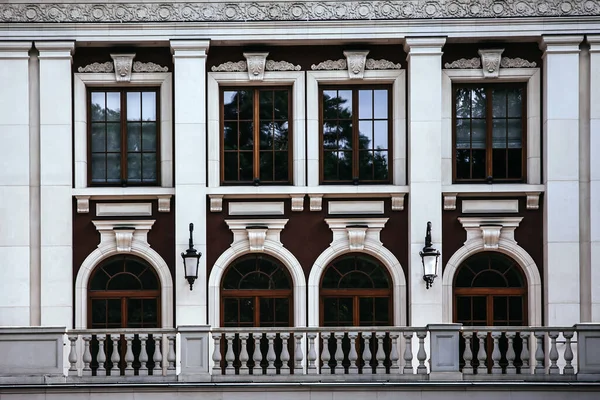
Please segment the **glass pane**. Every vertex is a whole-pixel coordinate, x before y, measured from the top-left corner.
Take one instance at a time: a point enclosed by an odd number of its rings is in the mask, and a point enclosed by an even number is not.
[[[156,125],[155,121],[150,123],[142,123],[142,151],[156,151],[157,138]]]
[[[107,308],[106,299],[92,299],[92,324],[102,324],[106,323],[107,316],[106,314]]]
[[[259,109],[260,119],[264,119],[271,120],[273,117],[273,92],[269,90],[263,90],[259,92]]]
[[[240,310],[239,313],[239,319],[241,323],[254,323],[254,299],[250,298],[240,298],[239,301]]]
[[[330,123],[323,123],[323,149],[337,149],[338,144],[337,140],[338,132],[338,125]]]
[[[127,123],[127,148],[128,152],[139,152],[142,150],[141,127],[140,123]]]
[[[159,289],[159,283],[156,275],[152,272],[152,268],[145,268],[145,269],[138,277],[140,280],[142,284],[142,288],[146,290]]]
[[[508,117],[521,117],[522,113],[522,89],[512,89],[508,91]]]
[[[508,148],[522,148],[522,119],[508,119]]]
[[[492,147],[497,149],[500,148],[506,148],[506,127],[507,127],[505,119],[493,119],[492,143]]]
[[[290,326],[290,314],[289,299],[285,298],[275,298],[275,322],[280,326]]]
[[[338,118],[347,119],[352,117],[352,90],[338,90],[339,103]]]
[[[108,92],[106,95],[107,106],[106,119],[110,121],[116,121],[120,120],[120,93],[116,92]]]
[[[237,92],[239,100],[239,118],[242,120],[253,120],[253,90],[241,90]]]
[[[224,150],[236,150],[238,145],[237,144],[238,139],[237,122],[224,122],[224,133],[223,131],[224,139]]]
[[[508,178],[518,179],[522,177],[522,149],[508,149]]]
[[[253,154],[250,152],[239,152],[240,167],[239,165],[240,171],[240,181],[251,181],[254,179],[253,168]]]
[[[471,319],[471,298],[466,296],[457,296],[456,301],[457,301],[456,308],[457,322],[462,323],[469,322]]]
[[[107,166],[107,182],[114,183],[121,183],[121,154],[107,154],[106,158]]]
[[[105,152],[106,150],[105,144],[106,144],[105,123],[92,123],[91,136],[91,152]]]
[[[157,299],[145,299],[142,301],[143,315],[143,326],[147,328],[154,327],[158,327]]]
[[[282,123],[275,123],[273,132],[274,136],[274,150],[288,150],[288,129],[289,125],[287,121]]]
[[[388,90],[374,90],[374,119],[388,119]]]
[[[507,165],[506,154],[507,150],[503,148],[504,149],[497,149],[493,149],[492,157],[493,159],[493,177],[496,179],[507,179],[507,173],[506,169]]]
[[[127,299],[127,320],[128,324],[131,323],[141,323],[143,319],[142,318],[142,299]]]
[[[333,180],[337,179],[337,163],[338,161],[337,156],[337,152],[325,151],[324,154],[323,166],[323,170],[324,180]]]
[[[374,149],[388,149],[388,121],[374,121]]]
[[[497,320],[502,321],[506,321],[508,318],[508,308],[507,306],[508,300],[506,296],[493,296],[493,311],[494,313],[493,318],[495,322]]]
[[[259,131],[260,138],[260,150],[268,150],[273,148],[273,136],[274,124],[269,121],[260,121],[260,133]]]
[[[523,321],[523,298],[515,296],[508,297],[509,303],[509,319],[515,321]]]
[[[107,323],[111,323],[120,324],[121,322],[121,299],[107,299]]]
[[[352,123],[351,121],[340,121],[338,133],[338,149],[351,150],[352,148],[353,140]]]
[[[373,90],[359,90],[359,119],[373,119]]]
[[[121,127],[120,123],[107,123],[107,151],[112,152],[120,152],[121,148]]]
[[[462,150],[458,149],[456,152],[456,173],[457,179],[470,179],[470,161],[471,159],[470,154],[470,150]]]
[[[471,146],[472,148],[485,149],[486,147],[486,121],[483,119],[473,119],[471,129],[472,127],[472,141]]]
[[[141,153],[129,153],[127,156],[127,181],[141,181],[141,172],[142,168],[141,161]]]
[[[338,152],[338,162],[339,180],[352,180],[352,154],[351,150],[346,152]]]
[[[472,160],[472,179],[486,179],[486,153],[485,149],[481,150],[471,150]]]
[[[359,179],[364,180],[373,180],[373,151],[359,151]]]
[[[359,121],[359,149],[372,149],[373,128],[372,121]]]
[[[492,104],[493,108],[492,110],[493,118],[502,118],[506,117],[506,90],[498,89],[494,89],[492,92]]]
[[[224,181],[234,181],[238,180],[238,161],[237,157],[238,153],[236,152],[224,152]]]
[[[289,90],[278,90],[274,92],[274,119],[279,120],[288,120],[289,100]]]
[[[456,118],[470,118],[470,90],[465,88],[456,89]]]
[[[157,177],[157,172],[156,153],[144,153],[142,156],[142,179],[145,181],[156,181]]]
[[[372,324],[376,320],[375,316],[374,305],[374,298],[359,298],[359,325],[363,325]]]
[[[157,121],[156,114],[156,92],[142,92],[142,121]]]
[[[484,88],[477,88],[472,90],[471,102],[472,106],[472,118],[486,118],[486,94]]]
[[[253,150],[253,122],[239,122],[239,146],[241,150]]]
[[[105,154],[92,154],[91,167],[92,182],[101,182],[105,181],[106,177],[106,169]]]
[[[374,154],[374,180],[388,180],[388,172],[389,164],[388,157],[389,159],[388,151],[376,151]]]
[[[383,326],[391,325],[390,321],[391,322],[389,306],[390,303],[388,297],[376,297],[375,300],[375,317],[378,325]]]
[[[223,313],[224,324],[226,327],[231,326],[238,326],[238,299],[225,298],[223,301],[223,305],[224,315]]]
[[[260,181],[273,181],[273,153],[269,151],[267,152],[260,152]]]
[[[473,321],[486,321],[487,311],[487,302],[485,296],[472,296],[472,302],[473,310],[472,308],[473,316]]]
[[[275,152],[275,181],[289,181],[289,172],[288,161],[289,159],[288,152],[280,152]]]
[[[91,92],[91,121],[104,121],[106,116],[105,103],[105,92]]]
[[[463,148],[467,149],[470,148],[470,138],[471,124],[469,119],[456,119],[456,148],[459,149]]]
[[[259,318],[260,322],[260,326],[267,326],[272,325],[275,320],[274,309],[274,305],[275,299],[271,298],[260,298],[260,314]]]
[[[141,101],[141,92],[129,92],[125,95],[127,95],[127,121],[141,121],[141,111],[142,106]]]
[[[224,120],[228,120],[237,119],[237,112],[238,114],[237,105],[237,91],[223,91],[223,99],[224,103],[223,106],[223,110],[224,114],[223,115]]]
[[[333,90],[324,90],[322,95],[323,97],[323,118],[325,121],[330,120],[337,119],[338,115],[338,105],[339,101],[337,97],[337,91]]]

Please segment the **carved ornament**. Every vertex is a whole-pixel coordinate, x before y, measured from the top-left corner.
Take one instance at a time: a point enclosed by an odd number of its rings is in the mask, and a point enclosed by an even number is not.
[[[322,203],[323,195],[315,195],[311,194],[310,197],[310,211],[322,211]]]
[[[481,59],[476,57],[469,59],[462,58],[451,63],[445,63],[444,67],[447,69],[476,69],[481,68]]]
[[[298,195],[292,194],[291,196],[290,194],[291,200],[291,211],[298,212],[302,212],[304,208],[304,194]]]
[[[84,67],[79,67],[78,70],[79,73],[112,73],[114,70],[114,63],[109,61],[102,63],[95,62]]]
[[[267,60],[266,62],[265,69],[268,71],[298,71],[302,70],[300,65],[295,65],[289,62],[285,61],[279,61]]]
[[[348,235],[349,249],[352,251],[361,251],[364,249],[364,245],[366,237],[366,233],[368,228],[367,226],[347,226],[346,229]]]
[[[404,209],[405,194],[401,194],[399,195],[392,195],[391,199],[392,205],[391,207],[392,211],[403,211]]]
[[[456,210],[457,193],[446,193],[445,192],[444,197],[443,209],[447,211]]]
[[[114,62],[116,82],[130,82],[131,78],[133,58],[135,58],[135,54],[112,54],[110,55]]]
[[[488,226],[484,225],[479,227],[481,228],[483,241],[484,246],[484,250],[493,250],[498,249],[499,245],[500,234],[503,226]]]
[[[540,192],[528,192],[530,193],[526,193],[526,208],[530,210],[535,210],[539,209],[539,202]]]
[[[246,229],[248,236],[250,251],[253,252],[264,252],[264,245],[267,235],[268,227],[263,227],[253,226],[251,227],[247,227]]]
[[[231,62],[231,61],[221,64],[217,66],[212,66],[211,71],[216,72],[243,72],[247,71],[247,66],[246,61],[241,61],[235,62]]]
[[[165,196],[158,196],[158,211],[166,213],[170,212],[171,198],[170,194]]]
[[[534,68],[536,67],[536,63],[520,58],[519,57],[515,58],[502,57],[500,64],[501,68]]]
[[[311,67],[312,70],[343,70],[347,69],[347,63],[346,59],[339,59],[337,60],[327,60],[322,62],[318,64],[313,64]]]
[[[115,229],[114,231],[116,243],[116,247],[118,252],[123,252],[127,253],[131,252],[131,248],[133,240],[133,235],[136,229]]]
[[[480,49],[478,52],[481,57],[482,68],[484,77],[487,78],[497,78],[499,74],[501,55],[504,49]]]
[[[213,212],[220,212],[222,211],[223,197],[222,195],[218,196],[215,196],[211,195],[210,198],[210,211]]]
[[[242,53],[246,59],[248,74],[248,79],[252,81],[262,81],[264,78],[266,59],[269,53],[265,52],[266,53]]]
[[[344,51],[343,53],[347,60],[348,73],[350,79],[363,79],[366,61],[366,57],[370,51]]]
[[[401,69],[401,64],[399,63],[394,63],[390,61],[383,59],[378,60],[372,59],[367,59],[365,65],[365,69],[370,70],[380,70],[397,69]]]
[[[163,72],[168,72],[168,67],[163,67],[159,65],[152,62],[142,63],[144,62],[137,61],[133,63],[133,72],[140,73]]]

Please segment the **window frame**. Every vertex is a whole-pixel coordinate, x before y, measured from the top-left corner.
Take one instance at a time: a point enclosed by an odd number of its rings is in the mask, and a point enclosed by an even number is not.
[[[493,83],[487,82],[483,83],[473,82],[452,82],[452,89],[452,183],[488,183],[488,177],[492,177],[492,183],[523,183],[527,182],[527,138],[528,134],[527,129],[527,84],[524,82],[507,82]],[[457,157],[456,136],[457,132],[456,125],[456,90],[459,88],[484,88],[486,92],[486,114],[484,119],[486,127],[486,172],[484,178],[457,178]],[[493,169],[493,111],[492,104],[493,100],[491,93],[494,87],[505,88],[522,88],[521,119],[521,174],[520,178],[494,178],[492,173]]]
[[[293,90],[293,86],[288,84],[282,85],[238,86],[225,84],[219,86],[219,135],[220,157],[220,185],[225,186],[250,185],[254,185],[258,173],[259,184],[271,186],[276,185],[292,185],[293,181],[294,128],[293,124],[294,118],[293,107],[294,101]],[[253,90],[253,133],[253,177],[252,181],[225,181],[225,159],[224,136],[224,92],[230,90]],[[256,123],[260,121],[260,105],[259,98],[261,90],[288,90],[288,167],[287,180],[283,181],[260,181],[260,123]]]
[[[111,193],[114,189],[121,193],[129,191],[138,193],[139,188],[173,188],[173,109],[172,72],[139,73],[133,72],[129,84],[123,84],[117,81],[114,73],[73,73],[74,111],[74,189],[94,188],[96,190],[102,187],[107,188],[106,192]],[[132,185],[127,188],[105,185],[88,186],[88,164],[92,164],[88,154],[88,126],[91,122],[88,116],[87,88],[121,88],[130,86],[144,88],[153,87],[158,88],[158,96],[160,100],[159,113],[160,123],[157,127],[157,131],[161,131],[157,151],[160,149],[160,156],[157,160],[157,166],[160,172],[155,185],[147,186]]]
[[[155,86],[136,86],[132,87],[128,86],[111,87],[93,86],[86,86],[86,97],[87,119],[87,151],[87,185],[89,187],[152,187],[161,186],[161,117],[160,113],[161,107],[160,88]],[[156,96],[155,112],[156,114],[156,181],[151,183],[137,182],[131,184],[122,177],[127,176],[128,169],[127,154],[128,156],[127,143],[127,110],[126,106],[127,100],[127,93],[132,92],[154,92]],[[120,133],[121,135],[121,160],[120,164],[121,176],[121,181],[117,183],[99,182],[97,183],[92,181],[92,150],[91,141],[92,127],[93,123],[91,113],[91,100],[93,92],[115,92],[120,93],[120,105],[121,117],[119,121],[121,125]]]
[[[394,108],[393,103],[393,86],[389,83],[384,83],[380,84],[372,83],[356,83],[354,84],[339,84],[335,85],[327,84],[319,85],[319,160],[319,184],[326,185],[355,184],[354,178],[360,176],[360,162],[359,158],[360,148],[352,147],[352,179],[348,180],[325,180],[324,173],[324,155],[325,153],[323,131],[324,120],[323,109],[323,92],[329,90],[348,90],[352,91],[352,142],[357,145],[359,141],[359,91],[363,89],[368,90],[380,90],[385,89],[388,94],[387,114],[388,136],[388,145],[386,150],[388,153],[388,176],[386,180],[357,180],[356,184],[382,185],[391,184],[393,181],[393,169],[392,162],[394,156],[393,147],[393,112]],[[376,121],[374,117],[369,121]]]

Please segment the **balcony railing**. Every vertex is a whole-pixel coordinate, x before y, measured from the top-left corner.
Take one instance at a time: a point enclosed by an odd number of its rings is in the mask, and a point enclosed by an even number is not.
[[[422,327],[249,328],[212,328],[204,326],[183,326],[176,329],[67,330],[59,328],[0,328],[0,376],[3,382],[23,383],[129,381],[243,382],[254,381],[374,381],[497,380],[541,381],[548,380],[600,380],[600,324],[579,324],[572,327],[463,327],[459,324],[441,324]]]

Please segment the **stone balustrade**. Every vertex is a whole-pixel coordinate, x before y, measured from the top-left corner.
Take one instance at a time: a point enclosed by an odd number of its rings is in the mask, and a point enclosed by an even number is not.
[[[63,328],[38,327],[0,328],[0,384],[26,383],[31,384],[82,382],[193,382],[348,381],[433,381],[446,380],[463,381],[478,380],[493,381],[508,380],[531,381],[600,381],[600,324],[579,324],[572,327],[463,327],[459,324],[434,324],[423,327],[242,328],[211,328],[207,326],[182,326],[175,329],[153,329],[67,330]]]

